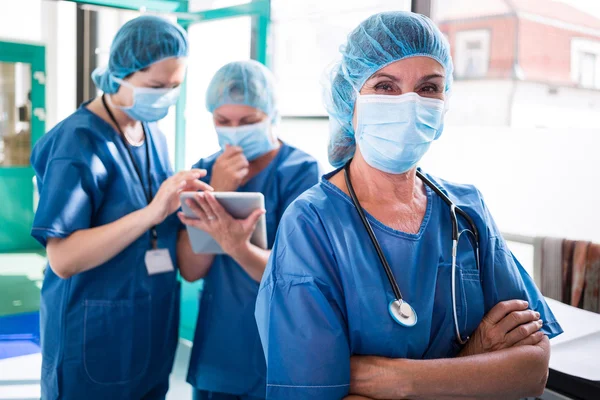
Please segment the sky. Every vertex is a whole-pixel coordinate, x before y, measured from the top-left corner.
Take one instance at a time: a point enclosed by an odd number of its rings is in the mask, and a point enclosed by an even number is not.
[[[555,0],[563,3],[568,4],[594,16],[600,19],[600,1],[596,0]]]

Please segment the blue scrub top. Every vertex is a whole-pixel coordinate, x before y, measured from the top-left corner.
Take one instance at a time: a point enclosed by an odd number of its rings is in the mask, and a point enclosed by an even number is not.
[[[187,380],[191,385],[200,390],[238,395],[248,395],[260,398],[265,397],[265,360],[254,317],[255,302],[259,286],[232,258],[226,255],[216,256],[204,283]],[[262,192],[265,198],[268,245],[272,247],[277,229],[283,213],[290,203],[306,190],[318,183],[320,174],[318,163],[312,156],[283,143],[277,155],[267,167],[238,190],[240,192]],[[209,184],[214,161],[223,153],[219,152],[209,157],[201,160],[193,167],[206,169],[209,173],[204,179]]]
[[[42,398],[128,399],[140,398],[158,384],[166,381],[171,370],[178,338],[179,301],[180,291],[175,271],[149,276],[143,258],[152,245],[149,231],[108,262],[65,280],[54,274],[51,264],[46,270],[41,294]],[[130,158],[118,133],[106,122],[86,108],[87,102],[38,141],[30,158],[37,177],[40,199],[31,234],[45,247],[48,237],[66,238],[75,231],[106,225],[146,206],[147,200]],[[154,195],[163,181],[173,173],[169,161],[166,140],[154,123],[146,126],[147,139],[143,146],[131,148],[147,183],[145,146],[150,146],[152,189]],[[177,235],[181,225],[174,214],[157,227],[159,248],[168,249],[174,266]]]
[[[394,322],[388,312],[388,304],[395,296],[366,231],[349,196],[328,181],[336,171],[323,178],[319,184],[299,197],[288,209],[281,222],[276,241],[257,299],[256,318],[268,366],[267,399],[340,399],[348,394],[350,378],[350,356],[369,355],[393,358],[426,359],[454,357],[460,349],[455,342],[451,295],[451,220],[448,206],[427,186],[427,208],[419,233],[411,234],[392,229],[366,214],[387,258],[405,299],[412,305],[418,316],[418,323],[409,329]],[[459,324],[463,337],[470,335],[477,327],[485,314],[500,301],[511,299],[527,299],[531,308],[539,312],[544,322],[543,332],[551,338],[563,332],[532,280],[509,250],[477,189],[472,186],[455,184],[429,177],[460,207],[473,218],[481,236],[481,273],[477,270],[471,242],[460,239],[457,273],[457,303]],[[469,225],[459,216],[459,227],[464,230]]]

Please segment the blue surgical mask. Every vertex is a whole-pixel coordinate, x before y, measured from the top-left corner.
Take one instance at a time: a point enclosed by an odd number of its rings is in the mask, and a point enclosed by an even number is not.
[[[244,155],[249,162],[259,157],[276,148],[279,144],[271,141],[270,129],[271,125],[268,119],[259,123],[235,127],[225,127],[215,126],[218,136],[219,146],[224,150],[226,145],[242,147]]]
[[[359,95],[357,99],[357,114],[356,139],[362,155],[366,162],[372,167],[387,173],[396,174],[402,174],[414,168],[428,150],[432,142],[440,137],[443,129],[444,101],[436,99],[422,97],[412,92],[399,96],[377,95]]]
[[[170,107],[174,105],[178,99],[180,91],[179,87],[175,88],[159,89],[153,88],[137,87],[127,82],[117,78],[114,78],[119,84],[131,88],[133,92],[133,102],[132,106],[126,107],[118,107],[121,109],[134,120],[145,122],[154,122],[162,119],[167,116]]]

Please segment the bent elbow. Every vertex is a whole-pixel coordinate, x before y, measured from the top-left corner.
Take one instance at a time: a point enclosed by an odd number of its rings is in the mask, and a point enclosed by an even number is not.
[[[205,277],[207,273],[207,269],[200,266],[195,263],[188,261],[183,260],[179,259],[179,267],[181,277],[186,281],[192,283],[201,279]]]
[[[72,268],[65,262],[61,260],[58,261],[52,258],[48,254],[48,259],[50,267],[56,276],[62,279],[68,279],[75,275]]]
[[[547,383],[549,372],[547,368],[541,379],[538,380],[537,384],[533,389],[533,393],[531,394],[537,398],[538,398],[542,396],[545,390],[545,388]]]
[[[75,275],[74,269],[64,255],[59,245],[61,239],[54,239],[49,241],[47,247],[47,256],[49,265],[51,269],[59,278],[64,279],[68,279],[74,275]]]
[[[534,375],[531,380],[532,385],[530,389],[531,393],[527,395],[538,397],[542,395],[546,386],[549,374],[550,345],[548,337],[546,337],[538,344],[532,347],[536,348],[532,356],[532,361],[531,370]]]
[[[198,276],[198,274],[196,274],[190,271],[186,268],[180,268],[180,274],[183,279],[188,282],[192,283],[202,278],[202,276]]]

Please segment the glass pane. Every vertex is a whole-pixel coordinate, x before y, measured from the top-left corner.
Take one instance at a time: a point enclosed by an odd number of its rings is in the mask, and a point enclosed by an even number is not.
[[[0,166],[4,167],[21,166],[28,166],[31,149],[31,68],[29,64],[21,63],[8,63],[0,62]]]
[[[452,110],[447,116],[448,125],[476,125],[533,128],[586,128],[594,125],[600,110],[600,19],[600,8],[592,3],[574,0],[550,1],[543,7],[533,7],[534,2],[518,1],[436,0],[432,2],[432,16],[449,40],[455,66],[455,82],[452,101]]]
[[[196,24],[189,27],[190,49],[187,82],[186,126],[185,167],[188,168],[201,158],[214,153],[219,149],[211,114],[206,111],[205,102],[205,97],[209,82],[220,67],[231,61],[246,60],[250,58],[251,17],[241,17],[224,20]],[[207,40],[207,38],[218,38],[218,40]]]
[[[377,12],[396,10],[410,10],[411,0],[381,0],[377,1],[351,0],[343,2],[331,2],[316,0],[290,2],[286,0],[272,0],[273,16],[272,34],[273,56],[272,66],[279,83],[280,109],[283,116],[326,116],[321,99],[321,79],[326,68],[339,58],[339,47],[344,43],[348,33],[362,21]]]
[[[421,167],[428,172],[452,181],[474,184],[482,193],[501,231],[531,236],[548,236],[600,240],[600,213],[592,212],[600,201],[600,191],[588,183],[600,181],[600,160],[593,151],[600,146],[597,121],[600,113],[600,8],[597,2],[581,0],[542,1],[456,0],[434,0],[432,17],[449,40],[455,66],[455,77],[443,134],[422,160]],[[575,200],[572,193],[584,193]]]

